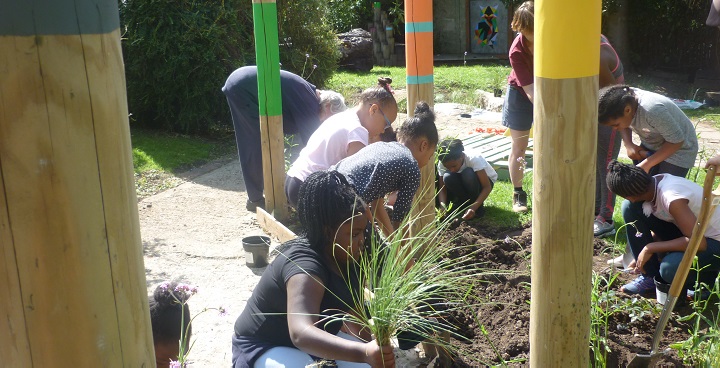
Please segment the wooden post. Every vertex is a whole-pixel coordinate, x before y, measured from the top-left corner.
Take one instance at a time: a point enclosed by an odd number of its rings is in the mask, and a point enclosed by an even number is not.
[[[0,365],[10,367],[92,367],[148,367],[155,366],[134,181],[117,2],[113,0],[77,1],[66,0],[0,1],[0,74],[0,244]]]
[[[279,46],[277,15],[277,6],[275,0],[253,0],[253,12],[257,67],[258,73],[258,95],[261,135],[265,201],[265,208],[274,214],[277,219],[285,219],[287,215],[287,201],[284,190],[285,169],[284,156],[284,138],[282,116],[282,103],[280,77]]]
[[[596,42],[600,32],[601,0],[538,0],[535,4],[535,103],[534,120],[536,125],[534,142],[532,274],[530,332],[530,366],[542,367],[586,367],[589,363],[589,339],[593,232],[592,227],[594,202],[598,91],[598,71],[599,49]]]
[[[434,103],[433,62],[433,29],[432,0],[405,0],[405,26],[407,85],[407,112],[409,116],[413,116],[415,104],[419,101],[425,101],[432,107]],[[415,197],[412,216],[421,216],[413,225],[411,231],[415,232],[433,222],[435,216],[434,207],[436,170],[433,157],[421,171],[421,184]]]

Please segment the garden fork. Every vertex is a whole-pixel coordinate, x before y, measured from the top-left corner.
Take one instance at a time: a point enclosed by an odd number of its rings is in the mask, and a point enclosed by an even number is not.
[[[708,168],[703,188],[703,195],[701,208],[686,250],[677,270],[669,291],[668,296],[663,308],[660,318],[657,323],[652,342],[651,351],[646,354],[641,353],[636,355],[629,363],[627,367],[649,367],[654,366],[654,364],[664,352],[658,350],[661,337],[681,291],[685,283],[694,258],[700,243],[705,233],[709,220],[720,202],[720,187],[714,191],[712,189],[716,171],[716,167],[712,165]]]

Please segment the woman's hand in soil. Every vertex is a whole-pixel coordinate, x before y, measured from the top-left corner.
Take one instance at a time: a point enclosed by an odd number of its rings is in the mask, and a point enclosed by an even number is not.
[[[391,368],[395,367],[394,353],[391,345],[383,346],[379,346],[376,339],[365,344],[365,356],[366,354],[365,362],[374,368]]]
[[[648,246],[645,246],[640,253],[637,258],[635,266],[635,270],[640,272],[641,273],[645,273],[644,266],[645,264],[650,258],[653,254],[649,249],[648,251]]]
[[[475,217],[476,213],[475,209],[469,208],[462,217],[463,220],[469,220]]]

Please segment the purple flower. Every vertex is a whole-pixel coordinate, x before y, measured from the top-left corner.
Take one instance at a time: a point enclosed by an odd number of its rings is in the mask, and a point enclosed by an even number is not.
[[[305,54],[306,58],[309,58],[311,56],[307,53]]]
[[[169,289],[170,283],[168,281],[164,281],[166,282],[161,283],[159,287],[164,291],[162,292],[167,291],[168,287]]]
[[[508,244],[512,243],[512,240],[507,234],[504,240],[504,243]]]
[[[318,66],[315,64],[313,65],[313,69],[317,69]]]
[[[465,57],[468,53],[466,50],[464,53]]]
[[[181,368],[181,363],[180,363],[177,361],[171,360],[169,366],[169,368]]]
[[[221,305],[218,309],[219,315],[219,316],[223,317],[228,315],[227,310],[222,306]]]
[[[636,231],[635,237],[639,238],[643,236],[643,233],[642,233],[638,231],[637,233]]]

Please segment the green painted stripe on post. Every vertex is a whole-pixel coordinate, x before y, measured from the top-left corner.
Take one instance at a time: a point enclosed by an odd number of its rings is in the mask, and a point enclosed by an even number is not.
[[[433,32],[433,22],[408,22],[405,26],[405,32],[408,33],[432,32]]]
[[[0,0],[0,36],[68,35],[91,34],[105,34],[119,29],[120,24],[119,20],[118,1],[112,0]]]
[[[423,84],[434,83],[434,75],[430,74],[432,75],[416,76],[407,76],[407,80],[406,83],[415,85],[419,84]]]
[[[260,115],[273,116],[278,116],[282,114],[282,102],[280,86],[280,71],[278,25],[277,16],[277,7],[276,3],[253,3],[253,13],[256,48],[256,62],[258,70],[258,98]]]

